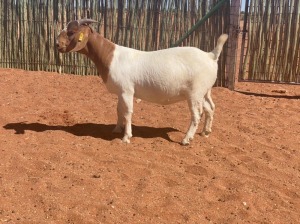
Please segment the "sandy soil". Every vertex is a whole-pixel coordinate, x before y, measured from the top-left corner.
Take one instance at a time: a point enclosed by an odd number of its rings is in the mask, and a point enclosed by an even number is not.
[[[224,88],[214,88],[213,93],[216,109],[213,131],[208,139],[197,134],[191,145],[186,147],[179,145],[188,127],[190,116],[185,102],[167,106],[161,106],[145,102],[135,103],[132,144],[121,144],[121,135],[111,134],[116,120],[116,97],[107,92],[99,77],[87,77],[8,69],[0,69],[0,198],[0,223],[300,223],[300,86],[267,84],[237,83],[237,91],[232,92]]]

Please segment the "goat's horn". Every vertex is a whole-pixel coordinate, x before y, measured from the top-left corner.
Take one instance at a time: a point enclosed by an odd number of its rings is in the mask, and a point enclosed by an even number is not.
[[[80,19],[78,20],[77,20],[79,25],[87,24],[88,25],[92,23],[97,23],[99,22],[91,19]]]

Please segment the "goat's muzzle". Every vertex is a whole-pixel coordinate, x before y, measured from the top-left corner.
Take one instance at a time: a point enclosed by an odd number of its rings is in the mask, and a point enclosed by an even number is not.
[[[62,30],[59,34],[56,39],[56,46],[57,50],[61,53],[66,53],[67,49],[68,44],[69,45],[68,41],[70,40],[67,39],[66,30]]]

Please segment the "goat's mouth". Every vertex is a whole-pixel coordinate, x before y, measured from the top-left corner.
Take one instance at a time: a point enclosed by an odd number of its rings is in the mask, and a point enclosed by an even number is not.
[[[66,53],[66,47],[57,47],[57,50],[61,53]]]

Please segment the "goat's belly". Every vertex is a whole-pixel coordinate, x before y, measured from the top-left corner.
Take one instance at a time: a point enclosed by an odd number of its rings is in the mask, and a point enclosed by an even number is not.
[[[158,90],[152,91],[154,90],[147,90],[143,89],[142,91],[135,91],[135,97],[143,100],[155,103],[164,105],[168,104],[172,104],[177,102],[182,101],[186,99],[185,95],[183,93],[173,94],[162,92]]]

